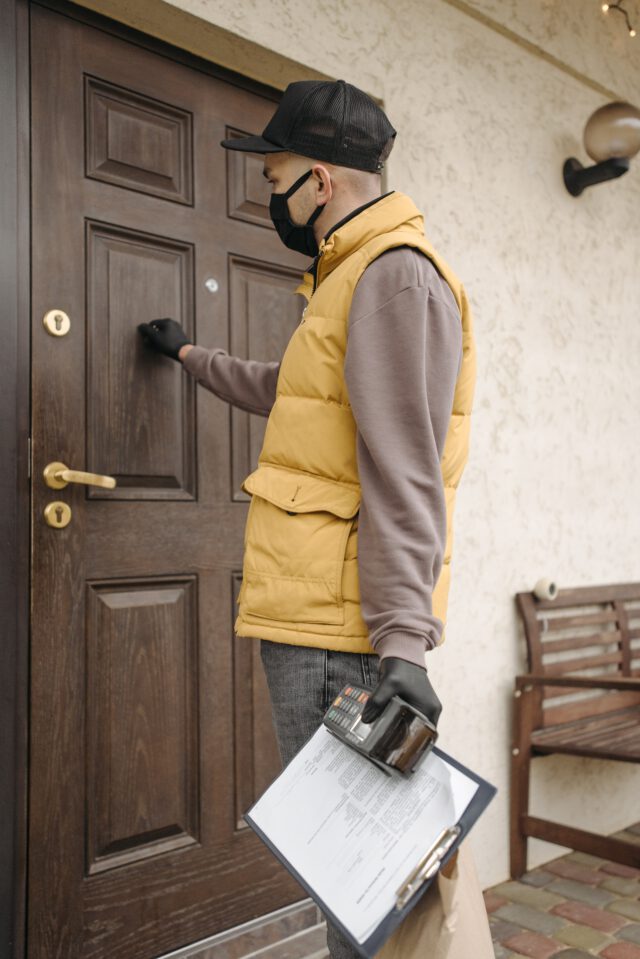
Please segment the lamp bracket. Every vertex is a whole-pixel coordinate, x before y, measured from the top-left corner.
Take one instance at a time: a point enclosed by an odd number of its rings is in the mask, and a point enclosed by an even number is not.
[[[563,176],[566,189],[574,196],[579,196],[586,187],[602,182],[619,177],[628,171],[630,163],[627,157],[614,157],[585,168],[582,163],[573,156],[565,161],[563,168]]]

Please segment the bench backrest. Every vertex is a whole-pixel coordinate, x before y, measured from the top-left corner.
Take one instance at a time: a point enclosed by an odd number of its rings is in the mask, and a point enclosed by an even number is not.
[[[528,671],[537,675],[561,676],[566,674],[588,676],[640,676],[640,582],[564,589],[558,591],[554,599],[538,599],[533,592],[516,593],[516,604],[522,620],[527,649]],[[640,702],[640,693],[599,690],[580,690],[564,687],[542,687],[536,693],[536,728],[607,712]]]

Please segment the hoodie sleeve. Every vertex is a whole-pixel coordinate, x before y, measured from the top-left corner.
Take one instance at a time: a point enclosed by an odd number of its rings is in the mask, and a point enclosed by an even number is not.
[[[277,379],[281,362],[260,362],[230,355],[222,347],[209,350],[199,346],[194,346],[188,352],[183,362],[184,369],[195,377],[201,385],[225,401],[246,411],[267,417],[275,401]]]
[[[369,629],[369,641],[381,658],[393,655],[425,667],[425,653],[439,643],[444,623],[432,613],[432,593],[442,566],[446,537],[446,508],[440,463],[452,408],[455,386],[462,359],[462,331],[460,314],[451,289],[426,255],[408,246],[385,251],[365,269],[355,290],[350,310],[344,378],[357,427],[356,448],[362,496],[358,526],[358,566],[362,616]]]

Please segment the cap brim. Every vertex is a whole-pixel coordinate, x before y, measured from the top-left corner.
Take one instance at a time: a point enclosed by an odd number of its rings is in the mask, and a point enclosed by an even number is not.
[[[285,152],[285,148],[266,139],[260,135],[241,137],[219,141],[224,148],[246,152],[264,153]]]

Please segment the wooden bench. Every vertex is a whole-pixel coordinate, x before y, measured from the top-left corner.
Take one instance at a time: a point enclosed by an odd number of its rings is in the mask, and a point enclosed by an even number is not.
[[[533,592],[516,593],[516,604],[524,626],[529,672],[515,678],[510,807],[510,877],[518,879],[527,869],[527,838],[533,837],[628,865],[640,867],[640,845],[528,815],[529,773],[532,758],[556,753],[640,763],[640,582],[559,590],[554,599],[538,599]],[[634,808],[629,810],[630,822],[639,819],[640,797]]]

